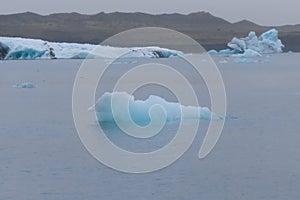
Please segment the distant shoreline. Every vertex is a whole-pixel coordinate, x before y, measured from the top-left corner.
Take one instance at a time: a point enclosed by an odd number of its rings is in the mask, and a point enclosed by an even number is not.
[[[231,23],[221,18],[212,15],[206,12],[199,12],[186,15],[180,14],[164,14],[156,15],[141,13],[123,13],[119,12],[111,13],[100,13],[92,15],[87,15],[76,13],[65,13],[46,15],[41,15],[29,12],[24,13],[5,15],[0,15],[0,24],[1,36],[6,37],[12,37],[35,38],[55,42],[68,42],[98,44],[111,36],[123,31],[134,28],[143,27],[162,27],[176,30],[188,35],[197,41],[207,50],[213,49],[220,50],[226,48],[227,42],[234,37],[245,37],[250,31],[254,31],[260,34],[274,27],[261,26],[252,22],[245,20],[235,23]],[[289,51],[300,52],[300,25],[288,25],[275,27],[279,31],[279,35],[286,47],[283,51]]]

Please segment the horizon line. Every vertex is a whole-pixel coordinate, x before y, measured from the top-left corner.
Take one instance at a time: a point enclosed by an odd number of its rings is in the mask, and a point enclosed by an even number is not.
[[[169,13],[153,13],[149,12],[133,11],[114,11],[110,12],[102,11],[95,13],[86,13],[74,11],[58,12],[56,12],[45,14],[40,13],[32,11],[26,11],[22,12],[19,12],[3,14],[0,13],[0,16],[6,16],[22,14],[26,14],[28,13],[37,15],[45,17],[53,15],[62,14],[76,14],[90,16],[102,14],[113,14],[117,13],[126,14],[143,14],[155,16],[166,15],[177,15],[188,16],[194,14],[203,13],[208,14],[214,17],[219,18],[228,22],[232,24],[234,24],[245,21],[249,22],[262,27],[277,27],[292,26],[296,26],[300,25],[300,22],[295,24],[267,25],[263,25],[261,24],[245,18],[241,19],[237,21],[230,21],[222,17],[220,17],[208,11],[198,11],[187,13],[181,13],[177,12]]]

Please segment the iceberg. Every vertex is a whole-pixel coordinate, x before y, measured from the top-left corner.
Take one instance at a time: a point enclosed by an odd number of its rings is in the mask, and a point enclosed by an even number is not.
[[[255,51],[251,49],[247,49],[243,52],[245,53],[232,55],[234,57],[262,57],[262,55],[256,51]]]
[[[141,57],[148,58],[164,58],[175,57],[183,54],[179,51],[163,48],[157,47],[138,47],[126,48],[106,46],[97,45],[89,44],[67,43],[62,43],[50,42],[42,40],[36,39],[31,39],[8,37],[0,37],[0,60],[7,60],[50,59],[74,59],[97,58],[115,58],[119,56],[124,54],[124,57],[132,57],[137,58]],[[97,55],[93,55],[92,52],[97,46]]]
[[[231,42],[228,43],[228,47],[239,53],[243,53],[248,49],[255,51],[259,53],[282,53],[282,49],[284,46],[278,36],[278,32],[276,29],[272,29],[262,34],[261,36],[257,37],[255,32],[251,31],[246,38],[238,38],[234,37]]]
[[[260,54],[265,54],[282,53],[283,51],[284,46],[278,36],[278,31],[275,29],[271,29],[258,37],[254,31],[250,32],[247,37],[243,38],[238,38],[234,37],[227,45],[230,49],[226,49],[218,51],[214,50],[211,50],[207,52],[212,55],[218,54],[221,55],[231,55],[241,57],[258,57],[263,56]]]
[[[182,111],[185,111],[184,119],[195,119],[199,120],[202,119],[206,120],[215,119],[223,119],[216,115],[212,114],[210,110],[206,107],[200,107],[184,106],[179,103],[172,102],[168,102],[164,99],[158,96],[151,95],[148,99],[144,100],[137,100],[132,96],[124,92],[117,92],[111,93],[107,92],[102,95],[97,101],[95,105],[88,110],[95,110],[98,122],[114,122],[114,116],[118,116],[118,119],[122,121],[129,121],[132,119],[135,122],[139,124],[147,124],[151,122],[151,118],[149,114],[150,111],[153,106],[160,106],[164,110],[166,118],[166,122],[174,122],[180,120]],[[129,119],[128,120],[128,115],[124,114],[124,103],[128,106],[131,119]],[[112,104],[115,107],[112,110]],[[157,117],[161,119],[161,116],[155,116]],[[161,114],[161,111],[156,114]]]

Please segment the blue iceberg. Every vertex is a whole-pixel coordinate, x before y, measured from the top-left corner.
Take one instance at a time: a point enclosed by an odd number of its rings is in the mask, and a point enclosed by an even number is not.
[[[233,38],[231,42],[228,43],[228,47],[232,48],[235,52],[236,51],[240,53],[243,53],[248,49],[255,51],[259,53],[282,53],[283,51],[282,49],[284,46],[278,36],[278,32],[276,29],[272,29],[262,34],[261,36],[257,37],[255,32],[250,32],[247,37],[243,38]]]
[[[163,109],[166,117],[166,122],[172,122],[180,120],[182,112],[185,112],[184,119],[196,119],[198,120],[203,119],[207,120],[214,119],[222,119],[222,117],[212,114],[210,110],[206,107],[202,107],[184,106],[179,103],[169,102],[162,98],[158,96],[151,95],[148,99],[144,100],[137,100],[132,96],[124,92],[115,92],[113,93],[105,93],[99,98],[94,106],[90,108],[96,111],[96,114],[99,122],[114,122],[115,116],[117,116],[119,120],[124,121],[133,121],[139,124],[147,124],[151,122],[151,117],[161,118],[161,116],[154,116],[157,115],[162,115],[162,112],[157,112],[150,116],[150,112],[153,107],[158,106]],[[131,119],[126,115],[124,111],[124,107],[128,107]]]
[[[247,37],[243,38],[238,38],[234,37],[227,45],[230,49],[225,49],[218,52],[215,50],[211,50],[207,52],[212,55],[216,54],[227,55],[231,55],[245,57],[260,57],[262,53],[263,54],[265,54],[282,53],[283,51],[284,46],[278,36],[278,32],[276,29],[272,29],[262,34],[261,36],[257,37],[256,33],[252,31],[249,33]]]

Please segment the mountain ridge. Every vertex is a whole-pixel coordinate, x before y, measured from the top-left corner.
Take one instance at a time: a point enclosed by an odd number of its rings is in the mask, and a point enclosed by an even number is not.
[[[138,12],[133,13],[127,12],[115,12],[109,13],[101,12],[89,15],[75,12],[67,13],[57,13],[46,15],[42,15],[31,12],[27,12],[7,15],[0,15],[0,36],[16,37],[33,38],[56,42],[69,42],[97,44],[111,36],[125,30],[141,27],[162,27],[176,30],[188,35],[193,38],[201,44],[207,49],[221,49],[226,48],[226,44],[234,37],[245,37],[250,31],[254,31],[260,34],[268,29],[275,28],[279,30],[280,37],[286,46],[285,50],[300,51],[300,25],[291,25],[272,27],[259,25],[245,19],[238,22],[232,23],[224,19],[215,16],[208,12],[203,11],[187,14],[174,13],[170,14],[153,14]]]

